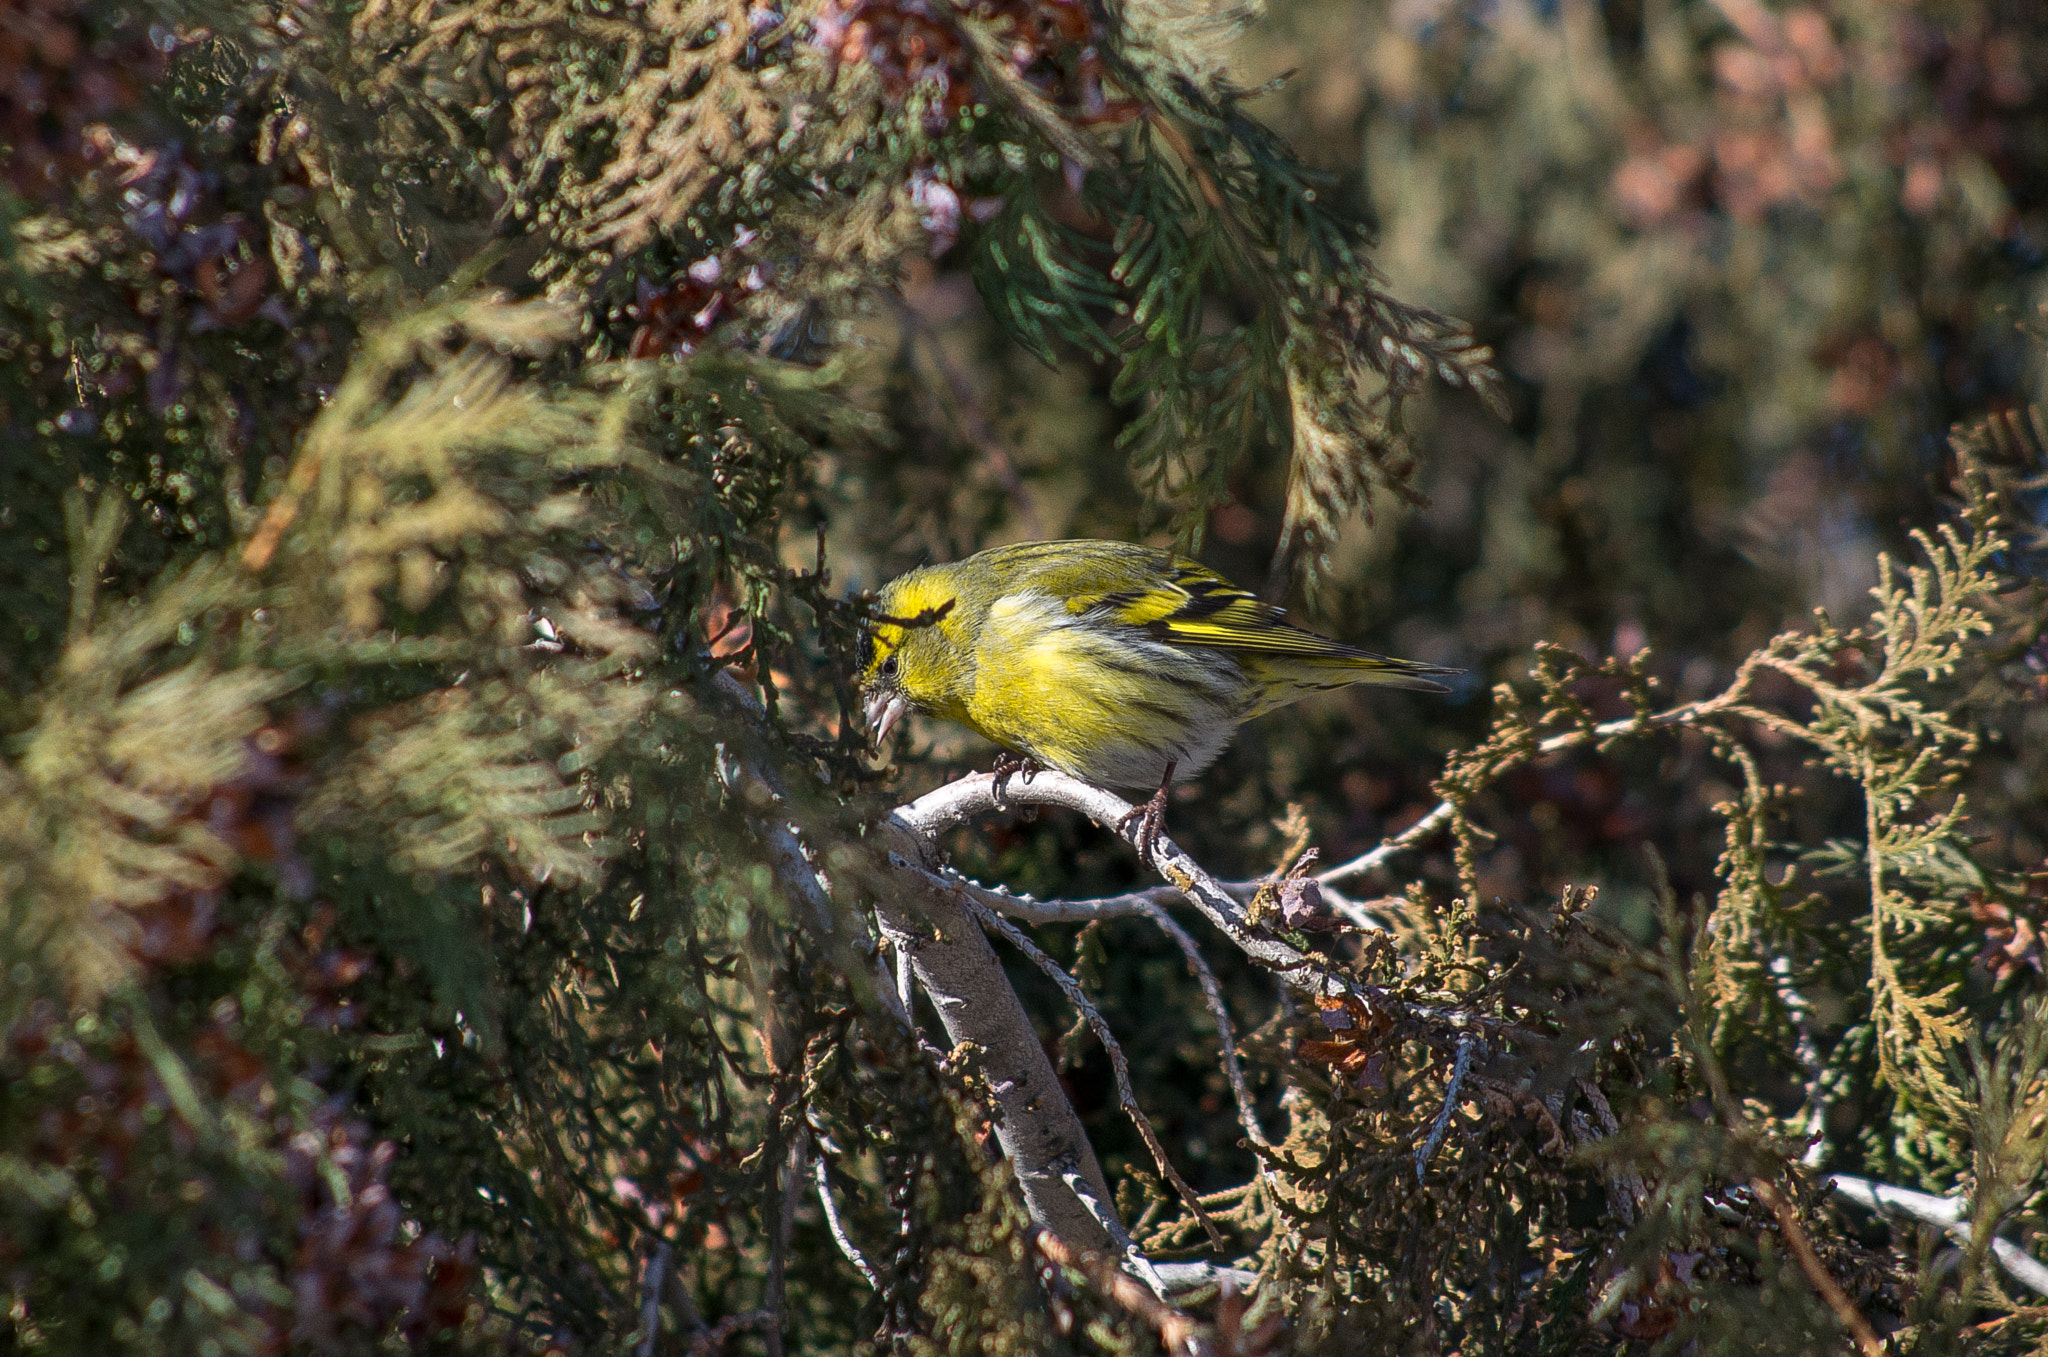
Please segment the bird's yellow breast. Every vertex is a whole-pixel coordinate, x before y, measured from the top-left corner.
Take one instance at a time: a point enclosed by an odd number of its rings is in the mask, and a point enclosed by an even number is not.
[[[1241,718],[1248,696],[1240,667],[1221,652],[1200,653],[1143,639],[1142,634],[1071,613],[1060,599],[1036,591],[1005,595],[991,607],[978,644],[974,679],[961,720],[994,742],[1092,782],[1123,787],[1155,787],[1172,763],[1177,777],[1191,777],[1219,755]]]

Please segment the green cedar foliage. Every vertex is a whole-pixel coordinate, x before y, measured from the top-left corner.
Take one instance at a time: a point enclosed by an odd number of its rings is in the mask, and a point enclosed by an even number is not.
[[[2032,398],[2026,352],[1970,307],[2023,292],[2041,21],[1985,4],[1916,29],[1855,1],[1781,17],[1732,3],[1417,15],[1366,6],[1293,85],[1247,90],[1229,75],[1228,46],[1308,25],[1180,4],[496,0],[348,5],[27,0],[1,28],[0,619],[0,1343],[17,1352],[1057,1352],[1840,1351],[1844,1334],[1793,1237],[1901,1354],[2025,1349],[2043,1321],[1989,1254],[1995,1228],[2030,1246],[2044,1180],[2040,709],[2042,422],[2027,410],[1966,423],[1915,492],[1900,451],[1971,404],[1920,338],[1974,334],[1963,368]],[[1220,869],[1300,873],[1305,845],[1368,846],[1401,808],[1449,802],[1449,848],[1400,859],[1372,929],[1294,933],[1375,997],[1307,1011],[1206,936],[1272,1144],[1255,1150],[1236,1120],[1198,978],[1141,920],[1040,931],[1120,1033],[1140,1101],[1255,1288],[1166,1313],[1102,1262],[1048,1252],[994,1155],[977,1055],[922,1045],[889,1015],[868,937],[866,826],[899,795],[863,754],[847,673],[862,609],[826,566],[872,574],[1031,525],[1200,543],[1341,615],[1421,613],[1416,639],[1517,680],[1457,709],[1311,708],[1261,723],[1173,828]],[[1847,547],[1876,602],[1699,544],[1732,500],[1769,510],[1829,419],[1885,451]],[[1210,1250],[1106,1090],[1108,1061],[1042,975],[1017,972],[1137,1235],[1159,1257]],[[954,836],[961,861],[1049,896],[1128,886],[1130,863],[1053,816]],[[1976,1231],[1963,1249],[1830,1206],[1815,1166],[1962,1197]],[[1298,102],[1348,70],[1363,167]],[[837,904],[793,891],[777,823],[798,824]],[[913,751],[908,781],[978,757],[955,742]],[[1687,409],[1629,392],[1722,382]],[[1659,648],[1604,642],[1644,618]],[[1482,316],[1475,333],[1411,297]]]

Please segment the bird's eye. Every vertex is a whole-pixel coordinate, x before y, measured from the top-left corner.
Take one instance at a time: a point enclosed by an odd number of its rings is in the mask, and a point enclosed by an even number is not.
[[[880,668],[880,674],[886,678],[892,678],[897,674],[899,667],[899,656],[892,654],[884,660]]]

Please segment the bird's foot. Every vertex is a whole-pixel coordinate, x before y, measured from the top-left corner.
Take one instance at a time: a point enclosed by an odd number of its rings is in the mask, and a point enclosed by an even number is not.
[[[1008,784],[1012,778],[1021,775],[1028,781],[1036,774],[1045,771],[1044,766],[1033,758],[1006,750],[998,753],[993,768],[994,779],[992,789],[993,800],[1000,806],[1007,797]]]
[[[1158,864],[1158,845],[1162,834],[1169,793],[1173,780],[1176,764],[1169,764],[1158,788],[1148,801],[1132,810],[1120,819],[1116,828],[1122,834],[1135,822],[1138,827],[1133,844],[1141,859],[1155,868]]]

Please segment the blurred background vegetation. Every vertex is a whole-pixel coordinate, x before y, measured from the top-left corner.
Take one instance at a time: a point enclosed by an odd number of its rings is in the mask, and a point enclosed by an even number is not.
[[[1154,1319],[1035,1255],[965,1067],[891,1029],[865,958],[858,884],[829,933],[793,903],[730,752],[757,735],[821,861],[858,850],[863,823],[991,755],[960,730],[914,722],[890,769],[862,749],[845,680],[863,586],[1000,541],[1080,535],[1176,542],[1333,636],[1468,671],[1450,698],[1343,693],[1260,720],[1170,811],[1173,835],[1222,877],[1352,858],[1455,792],[1468,833],[1427,840],[1361,887],[1397,945],[1337,932],[1326,947],[1359,977],[1507,1023],[1421,1187],[1411,1158],[1444,1097],[1450,1048],[1421,1030],[1350,1048],[1224,945],[1212,947],[1267,1125],[1291,1132],[1264,1170],[1235,1118],[1198,987],[1173,943],[1134,919],[1037,931],[1098,997],[1175,1164],[1203,1192],[1235,1190],[1220,1256],[1181,1220],[1115,1101],[1108,1058],[1030,966],[1013,973],[1140,1236],[1259,1271],[1254,1317],[1213,1294],[1190,1302],[1214,1351],[1839,1351],[1850,1340],[1751,1182],[1782,1182],[1850,1303],[1897,1352],[2032,1351],[2048,1320],[1985,1256],[1992,1227],[2039,1253],[2048,778],[2041,423],[2048,272],[2048,11],[2029,1],[1277,0],[1256,16],[1167,0],[473,1],[6,0],[0,7],[0,736],[0,1297],[9,1352],[1158,1351]],[[1968,605],[1932,629],[1947,650],[1868,718],[1795,676],[1757,679],[1756,720],[1482,765],[1446,761],[1520,728],[1496,684],[1517,684],[1545,734],[1720,694],[1775,634],[1863,623],[1884,554],[1924,560],[1912,534],[1996,515],[1997,542],[1939,572]],[[962,870],[1049,898],[1150,884],[1108,835],[1054,813],[953,834]],[[1974,1244],[1829,1204],[1817,1169],[1856,1173],[1966,1201]],[[1884,640],[1793,647],[1830,693],[1876,682]],[[812,1145],[866,1266],[846,1258],[790,1147]],[[721,670],[768,700],[765,727],[720,701]]]

